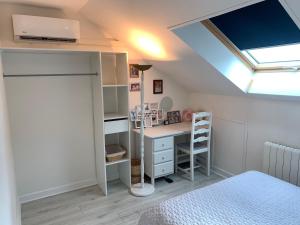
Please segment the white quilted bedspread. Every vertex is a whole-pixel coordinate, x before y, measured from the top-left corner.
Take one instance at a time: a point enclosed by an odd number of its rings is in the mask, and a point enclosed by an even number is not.
[[[300,188],[288,183],[256,171],[250,171],[240,175],[227,179],[217,183],[162,202],[157,206],[150,209],[140,217],[139,225],[242,225],[300,225]]]

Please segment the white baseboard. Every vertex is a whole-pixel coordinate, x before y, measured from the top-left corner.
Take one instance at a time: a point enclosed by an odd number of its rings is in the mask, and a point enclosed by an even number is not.
[[[233,176],[236,175],[227,171],[217,167],[213,167],[212,169],[214,173],[224,178],[228,178]]]
[[[96,185],[97,183],[96,179],[88,179],[90,180],[85,180],[68,184],[51,188],[44,190],[31,193],[20,196],[19,195],[19,200],[21,204],[36,200],[52,196],[63,193],[67,192],[72,191],[86,187]]]

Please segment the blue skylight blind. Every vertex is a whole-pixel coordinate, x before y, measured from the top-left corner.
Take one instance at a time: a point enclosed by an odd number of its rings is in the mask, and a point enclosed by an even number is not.
[[[227,38],[241,50],[260,48],[289,44],[300,43],[300,30],[281,5],[278,0],[268,0],[240,9],[215,17],[210,19]]]

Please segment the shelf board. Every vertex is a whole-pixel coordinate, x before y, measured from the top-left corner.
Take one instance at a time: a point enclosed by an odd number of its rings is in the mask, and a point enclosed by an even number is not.
[[[104,116],[104,121],[108,120],[117,119],[121,119],[128,118],[128,114],[114,113],[105,113]]]
[[[126,84],[111,84],[107,85],[102,85],[103,88],[108,88],[113,87],[111,88],[118,87],[128,87],[128,85]]]
[[[128,160],[130,159],[121,159],[121,160],[110,162],[106,162],[106,166],[108,166],[121,163],[126,162],[130,161]]]

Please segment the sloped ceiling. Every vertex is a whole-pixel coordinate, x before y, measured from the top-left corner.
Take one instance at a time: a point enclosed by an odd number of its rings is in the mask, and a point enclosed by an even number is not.
[[[84,15],[107,31],[114,37],[126,43],[134,48],[134,43],[131,42],[131,31],[138,30],[148,32],[157,38],[161,43],[167,55],[165,59],[156,59],[148,55],[144,54],[144,58],[154,65],[155,68],[165,74],[171,76],[180,84],[188,90],[192,92],[198,92],[219,94],[242,95],[243,93],[236,87],[219,74],[214,68],[202,59],[190,48],[175,36],[168,28],[175,25],[198,18],[202,18],[229,10],[247,5],[250,1],[244,0],[184,0],[177,0],[151,1],[143,0],[91,0],[79,11]]]
[[[138,0],[68,0],[62,1],[44,0],[7,0],[4,2],[15,2],[32,4],[40,6],[44,6],[55,7],[63,9],[68,9],[72,8],[107,32],[113,37],[133,48],[137,49],[131,38],[131,31],[138,30],[149,33],[157,38],[160,42],[166,53],[165,59],[157,59],[141,52],[143,58],[153,64],[157,70],[173,78],[190,92],[196,92],[231,95],[242,95],[243,93],[209,64],[178,38],[168,29],[172,26],[196,19],[203,19],[220,14],[261,1],[262,0],[225,0],[166,0],[160,1]]]
[[[38,6],[43,7],[59,8],[60,9],[76,11],[80,10],[88,1],[89,0],[0,0],[0,2],[9,3],[14,3],[30,5]]]

